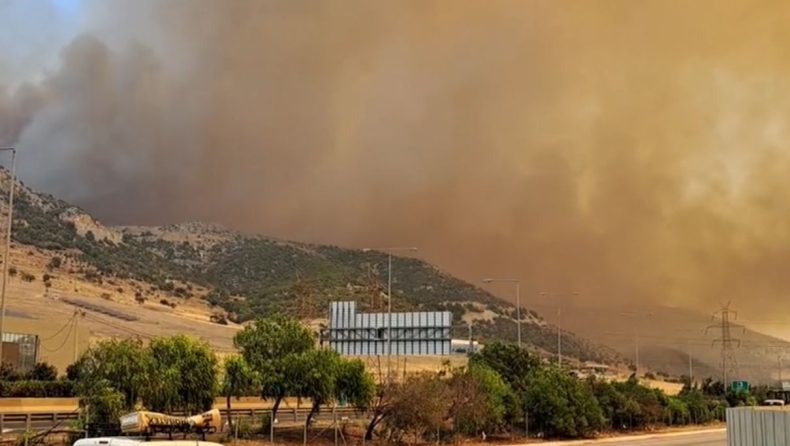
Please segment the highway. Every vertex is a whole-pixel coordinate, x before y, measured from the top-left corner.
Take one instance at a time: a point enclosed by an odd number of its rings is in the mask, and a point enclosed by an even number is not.
[[[610,439],[581,441],[543,443],[543,446],[574,446],[589,445],[614,446],[618,445],[639,446],[726,446],[726,432],[723,428],[719,430],[709,430],[697,432],[690,432],[667,434],[662,434],[626,437],[619,437]]]

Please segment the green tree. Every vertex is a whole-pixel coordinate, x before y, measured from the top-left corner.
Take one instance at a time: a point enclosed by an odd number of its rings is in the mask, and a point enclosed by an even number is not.
[[[629,400],[615,388],[613,384],[603,379],[598,379],[594,377],[590,377],[587,382],[588,385],[602,410],[603,415],[606,423],[610,428],[617,429],[624,429],[630,425],[630,414],[629,410],[633,410],[633,405],[629,406]]]
[[[335,389],[335,399],[345,398],[350,405],[361,412],[367,411],[371,404],[375,394],[375,380],[373,376],[367,369],[365,365],[361,360],[355,359],[339,358]]]
[[[399,386],[388,415],[386,419],[386,423],[396,441],[401,441],[406,438],[412,438],[416,444],[419,440],[424,440],[427,434],[436,432],[444,427],[450,411],[452,400],[452,393],[447,380],[434,373],[428,372],[411,375]]]
[[[452,404],[448,414],[455,422],[456,430],[467,435],[476,436],[481,432],[493,433],[503,430],[507,419],[515,413],[520,412],[516,398],[512,391],[496,371],[487,366],[479,364],[472,364],[464,369],[457,369],[453,373],[449,383],[452,393]]]
[[[296,393],[295,384],[295,376],[291,368],[299,355],[316,348],[316,341],[313,333],[295,318],[279,317],[259,319],[253,324],[246,327],[235,336],[234,343],[252,369],[256,371],[261,379],[261,398],[274,400],[271,417],[275,418],[282,399],[287,395]]]
[[[544,367],[533,370],[530,374],[529,380],[530,385],[526,392],[526,399],[530,422],[542,428],[545,436],[567,438],[586,437],[591,435],[603,426],[604,418],[601,409],[588,386],[565,371],[557,367]]]
[[[97,422],[106,422],[117,420],[117,416],[121,410],[132,411],[151,384],[151,358],[150,353],[139,339],[125,339],[123,340],[105,340],[93,346],[83,354],[70,370],[70,374],[76,378],[75,390],[82,408],[88,408],[90,420]]]
[[[614,388],[624,396],[628,402],[626,404],[627,413],[629,420],[629,425],[633,428],[641,428],[655,424],[661,421],[664,415],[664,407],[661,400],[666,396],[660,391],[641,384],[636,377],[632,375],[629,379],[623,382],[614,383]]]
[[[488,345],[483,349],[478,352],[474,353],[470,356],[470,365],[484,365],[494,370],[515,392],[520,393],[524,392],[528,386],[527,379],[531,371],[541,367],[540,359],[536,356],[529,353],[528,351],[513,344],[507,344],[499,342],[495,342]]]
[[[702,424],[710,422],[713,418],[710,409],[708,400],[701,390],[699,388],[691,387],[684,387],[684,388],[677,397],[684,401],[689,411],[690,422],[696,424]]]
[[[217,370],[218,362],[216,356],[208,343],[185,335],[154,338],[150,343],[151,371],[157,377],[150,384],[143,396],[144,405],[151,410],[162,412],[183,411],[187,413],[196,413],[211,409],[218,389]]]
[[[225,359],[224,364],[224,373],[221,394],[226,397],[226,405],[227,409],[229,426],[232,428],[231,403],[232,398],[239,398],[253,392],[257,392],[260,388],[259,378],[253,369],[247,363],[243,357],[239,355],[234,355]]]
[[[300,354],[289,357],[289,368],[296,379],[291,384],[294,396],[311,400],[311,409],[304,423],[309,426],[314,415],[319,411],[321,406],[330,402],[336,395],[336,384],[341,361],[339,356],[336,352],[329,350],[310,349]]]

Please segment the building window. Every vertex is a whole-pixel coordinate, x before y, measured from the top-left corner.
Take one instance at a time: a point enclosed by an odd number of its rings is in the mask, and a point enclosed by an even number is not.
[[[5,360],[16,366],[18,370],[26,371],[32,369],[36,363],[38,336],[30,334],[11,333],[7,332],[2,335],[3,344],[15,344],[19,348],[7,349],[3,349]]]

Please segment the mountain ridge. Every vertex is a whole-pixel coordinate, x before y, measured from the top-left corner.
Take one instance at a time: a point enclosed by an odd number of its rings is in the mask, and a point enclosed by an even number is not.
[[[158,298],[162,308],[191,303],[192,307],[207,306],[201,310],[219,325],[241,324],[263,315],[283,313],[309,320],[325,320],[330,300],[356,300],[363,311],[382,309],[386,301],[387,254],[375,251],[366,251],[277,239],[259,235],[246,235],[220,225],[202,222],[189,222],[160,226],[105,226],[86,211],[48,194],[39,193],[17,182],[12,237],[15,250],[36,250],[38,256],[63,258],[69,269],[59,268],[59,278],[54,279],[49,265],[41,277],[49,276],[43,293],[57,294],[49,289],[67,276],[69,283],[76,281],[103,288],[120,281],[133,288],[122,293],[120,284],[113,292],[99,292],[106,303],[130,305],[128,295],[133,293],[135,304],[150,306]],[[515,306],[420,259],[393,256],[393,310],[398,311],[452,311],[456,335],[466,338],[470,323],[475,337],[482,341],[497,339],[516,341]],[[522,308],[522,335],[525,345],[548,357],[556,352],[556,328],[545,322],[536,312]],[[583,361],[619,363],[623,360],[615,350],[564,331],[563,336],[563,355]],[[0,206],[7,217],[8,171],[0,172]]]

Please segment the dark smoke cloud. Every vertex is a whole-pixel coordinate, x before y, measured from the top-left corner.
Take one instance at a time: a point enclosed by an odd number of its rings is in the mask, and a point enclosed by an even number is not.
[[[303,240],[354,246],[417,245],[423,256],[471,280],[490,275],[519,276],[532,294],[541,289],[579,289],[584,302],[667,303],[707,309],[729,298],[755,313],[781,300],[790,286],[790,214],[788,137],[790,4],[780,1],[532,1],[426,0],[379,2],[161,0],[90,3],[91,28],[62,49],[62,65],[39,86],[0,93],[0,138],[19,144],[22,179],[81,204],[109,223],[157,224],[196,219],[211,220],[247,231]]]

